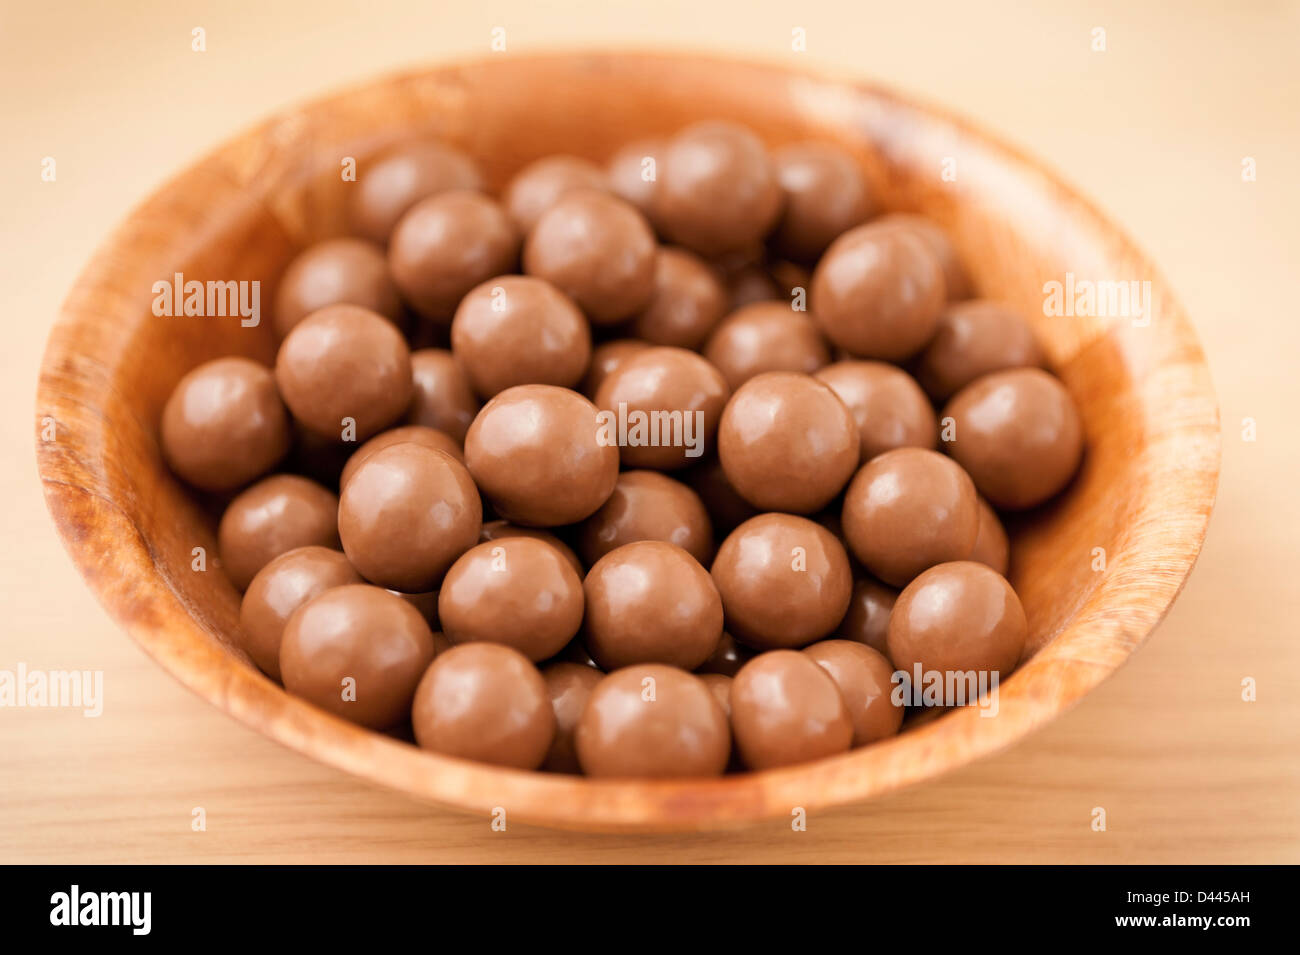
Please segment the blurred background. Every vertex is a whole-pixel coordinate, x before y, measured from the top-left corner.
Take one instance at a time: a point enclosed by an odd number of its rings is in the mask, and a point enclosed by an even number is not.
[[[652,0],[517,2],[89,2],[0,0],[0,282],[5,304],[0,372],[0,665],[105,670],[105,715],[87,721],[78,711],[0,710],[0,861],[374,861],[695,859],[699,861],[1300,861],[1300,588],[1296,587],[1298,504],[1296,260],[1300,259],[1300,3],[1277,0],[1020,4],[1012,2],[715,2]],[[519,828],[493,835],[486,822],[422,807],[280,749],[188,694],[122,635],[88,594],[54,534],[35,473],[31,420],[40,355],[60,302],[91,252],[137,201],[202,153],[269,113],[381,74],[446,59],[488,56],[495,27],[505,28],[506,54],[571,48],[688,49],[791,64],[825,74],[873,80],[962,114],[1055,168],[1125,227],[1165,273],[1196,324],[1216,381],[1224,426],[1224,463],[1218,504],[1203,557],[1170,617],[1119,674],[1058,722],[1009,751],[927,785],[860,807],[818,815],[797,835],[781,820],[746,832],[669,838],[573,836]],[[1092,807],[1107,807],[1108,831],[1090,830]],[[190,831],[194,806],[206,807],[208,832]],[[1240,701],[1245,676],[1258,680],[1258,702]],[[44,158],[56,159],[57,180],[41,181]],[[1242,181],[1244,158],[1254,158],[1258,181]],[[1245,417],[1257,421],[1257,440],[1241,440]],[[206,51],[192,51],[193,29],[204,29]],[[794,30],[804,30],[806,51],[792,50]]]

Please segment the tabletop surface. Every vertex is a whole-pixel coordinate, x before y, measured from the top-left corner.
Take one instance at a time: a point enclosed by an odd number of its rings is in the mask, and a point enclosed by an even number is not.
[[[1019,4],[833,2],[485,4],[229,3],[212,10],[186,0],[145,12],[143,4],[88,5],[59,1],[0,9],[0,122],[8,147],[0,152],[0,282],[6,302],[0,425],[0,669],[93,669],[104,672],[104,713],[92,719],[75,710],[0,708],[0,862],[685,862],[1300,862],[1300,595],[1296,570],[1300,326],[1291,289],[1300,252],[1300,71],[1300,4],[1191,2],[1140,11],[1121,1],[1028,11]],[[1168,618],[1118,673],[1056,722],[1007,751],[884,799],[811,817],[804,832],[781,820],[737,831],[685,836],[580,835],[512,825],[497,833],[487,820],[423,806],[282,749],[192,695],[143,655],[95,603],[58,541],[41,497],[32,448],[33,399],[41,353],[60,301],[95,247],[138,200],[205,151],[272,111],[401,67],[488,53],[493,28],[504,27],[508,52],[603,46],[717,51],[882,82],[970,116],[1054,167],[1127,228],[1165,273],[1191,314],[1211,363],[1225,431],[1219,499],[1200,561]],[[190,49],[193,29],[205,30],[206,52]],[[55,159],[56,180],[42,181],[46,157]],[[1105,832],[1092,827],[1096,807],[1106,809]],[[1257,698],[1242,699],[1248,677]]]

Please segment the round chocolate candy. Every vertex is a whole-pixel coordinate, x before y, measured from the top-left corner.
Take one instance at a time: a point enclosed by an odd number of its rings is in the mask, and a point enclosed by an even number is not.
[[[784,210],[775,233],[775,244],[787,255],[800,261],[814,261],[841,234],[860,224],[875,213],[875,205],[869,193],[862,171],[852,155],[838,146],[820,142],[802,142],[786,146],[774,152],[773,161],[784,198]]]
[[[730,696],[733,680],[732,676],[716,673],[701,673],[695,675],[708,687],[721,707],[729,720],[731,715]]]
[[[986,565],[1006,578],[1009,565],[1010,549],[1008,536],[999,518],[987,501],[980,497],[978,501],[979,509],[979,527],[975,545],[968,559]]]
[[[463,553],[477,543],[482,521],[482,504],[474,482],[463,464],[445,453],[409,441],[377,451],[357,467],[342,490],[338,515],[338,529],[344,551],[358,571],[371,582],[409,594],[436,590],[448,568]]]
[[[829,363],[831,357],[825,341],[814,322],[804,312],[796,311],[786,301],[760,301],[742,307],[728,316],[716,329],[705,346],[702,354],[720,370],[733,391],[758,374],[775,371],[797,372],[811,374]]]
[[[854,733],[853,721],[839,690],[829,673],[808,656],[792,650],[777,650],[756,656],[733,677],[731,689],[731,722],[736,746],[745,765],[755,771],[806,762],[847,751],[852,745]]]
[[[583,585],[587,608],[583,642],[600,667],[609,670],[635,663],[664,663],[690,670],[707,660],[717,647],[723,629],[723,605],[709,573],[684,549],[661,541],[641,541],[622,546],[602,557],[589,571]]]
[[[657,182],[659,161],[666,147],[666,141],[659,139],[646,139],[630,143],[618,150],[607,164],[607,177],[610,190],[636,207],[653,222],[653,198]]]
[[[604,678],[604,674],[595,668],[581,664],[561,661],[549,665],[541,671],[545,680],[556,722],[555,736],[545,760],[540,768],[546,771],[573,774],[581,773],[574,740],[576,727],[592,691]]]
[[[257,362],[239,356],[208,361],[183,376],[168,398],[161,417],[160,434],[163,455],[171,469],[190,485],[206,491],[228,491],[243,485],[273,468],[289,450],[291,439],[289,420],[270,370]]]
[[[548,659],[562,650],[577,633],[584,617],[583,580],[561,551],[542,540],[528,537],[514,537],[479,543],[460,556],[447,572],[439,591],[438,612],[443,631],[453,645],[484,640],[513,647],[535,662]]]
[[[712,655],[695,670],[701,675],[722,675],[732,677],[755,653],[739,643],[728,633],[724,631],[717,647]]]
[[[727,274],[726,281],[728,312],[736,312],[750,305],[762,302],[773,302],[781,298],[780,289],[771,274],[759,264],[754,263]]]
[[[364,582],[342,552],[319,546],[305,546],[283,553],[268,563],[256,574],[243,597],[240,608],[240,645],[259,668],[273,679],[280,680],[280,647],[285,625],[294,611],[312,598],[330,588]]]
[[[974,548],[979,526],[978,500],[971,479],[961,467],[937,452],[918,448],[900,448],[877,456],[862,467],[854,477],[846,493],[842,514],[843,531],[854,555],[878,579],[895,586],[902,586],[927,568],[946,561],[966,559]]]
[[[953,419],[953,439],[948,444],[948,452],[965,468],[981,493],[996,507],[1012,510],[1028,509],[1045,501],[1065,487],[1078,468],[1083,450],[1082,423],[1070,394],[1055,376],[1036,368],[1021,368],[984,375],[963,389],[943,408],[942,417]]]
[[[716,534],[726,534],[745,521],[758,514],[757,509],[739,495],[727,479],[720,462],[715,454],[706,457],[702,463],[690,469],[685,478],[702,500],[710,517]]]
[[[500,206],[494,200],[476,191],[461,190],[444,192],[418,202],[398,221],[389,248],[389,271],[406,301],[421,315],[436,322],[449,322],[463,295],[488,278],[513,271],[518,256],[519,238]]]
[[[781,211],[782,195],[773,165],[761,141],[749,130],[732,122],[708,121],[689,126],[670,140],[664,153],[654,197],[654,221],[671,240],[706,255],[718,255],[759,241],[770,231]]]
[[[383,249],[369,241],[353,238],[334,238],[311,245],[292,260],[282,275],[275,297],[273,327],[278,338],[282,338],[307,315],[329,305],[349,304],[367,308],[400,325],[403,318],[403,307],[395,285],[389,275],[387,261]]]
[[[891,615],[888,637],[889,656],[896,668],[914,678],[918,665],[922,673],[996,672],[1001,680],[1010,674],[1019,660],[1027,639],[1027,621],[1020,601],[1007,580],[983,564],[965,560],[939,564],[922,573],[902,591]]]
[[[899,592],[869,577],[862,577],[855,581],[848,610],[835,633],[836,638],[854,641],[870,647],[883,654],[888,655],[886,640],[890,615]]]
[[[658,250],[655,267],[654,287],[650,300],[633,322],[632,329],[637,337],[656,344],[693,349],[699,348],[722,317],[728,306],[727,292],[715,270],[706,262],[688,251],[671,247],[663,247]]]
[[[584,773],[596,777],[649,778],[718,776],[724,772],[730,755],[730,737],[726,714],[713,693],[698,677],[672,666],[640,663],[607,675],[592,691],[575,731],[576,751]]]
[[[444,431],[462,444],[471,423],[481,407],[479,399],[475,396],[463,369],[459,365],[450,351],[442,349],[420,349],[410,355],[413,379],[414,395],[407,417],[410,423]]]
[[[416,741],[423,748],[455,757],[526,770],[537,769],[547,756],[556,733],[556,719],[546,682],[531,661],[512,648],[494,643],[476,642],[456,646],[439,655],[419,682],[411,714]]]
[[[809,294],[813,317],[826,337],[855,357],[900,361],[918,352],[932,337],[945,302],[944,278],[938,262],[925,243],[908,230],[882,227],[872,223],[850,230],[835,240],[817,265]]]
[[[435,654],[432,632],[419,612],[399,597],[379,587],[357,584],[327,589],[300,606],[286,622],[281,642],[280,667],[285,689],[336,715],[372,729],[387,729],[403,721],[410,711],[416,687]]]
[[[387,243],[398,221],[416,202],[445,191],[482,188],[482,179],[473,161],[464,153],[438,142],[422,141],[400,146],[371,164],[362,164],[350,210],[352,231],[380,245]]]
[[[540,158],[521,169],[507,185],[503,194],[503,204],[519,235],[527,236],[543,215],[568,193],[577,189],[605,190],[609,184],[603,169],[581,157],[558,154]]]
[[[504,520],[496,520],[483,523],[480,533],[480,542],[525,537],[545,542],[560,552],[578,575],[580,579],[585,575],[585,568],[572,548],[559,537],[551,532],[536,528],[516,525]]]
[[[707,564],[714,554],[713,533],[708,513],[698,495],[689,487],[658,472],[641,470],[621,472],[613,493],[600,509],[583,523],[578,538],[578,545],[586,562],[592,564],[611,551],[626,544],[646,540],[664,541],[683,548],[702,564]]]
[[[879,454],[900,447],[935,448],[938,437],[938,423],[933,409],[924,391],[910,375],[893,365],[876,361],[842,361],[826,366],[814,376],[831,387],[852,413],[860,434],[861,461],[865,462]]]
[[[417,425],[406,425],[387,430],[366,441],[350,456],[341,473],[339,484],[341,488],[361,464],[376,452],[393,445],[410,442],[435,450],[441,451],[459,460],[463,460],[463,451],[459,443],[445,432],[433,428]]]
[[[339,500],[331,491],[311,480],[296,475],[280,474],[263,479],[237,495],[226,508],[218,526],[218,545],[222,565],[232,584],[240,591],[245,590],[259,570],[276,557],[296,548],[313,545],[336,549],[340,546],[337,524]]]
[[[655,287],[656,242],[648,222],[633,206],[614,195],[589,189],[565,193],[541,216],[526,240],[523,255],[524,272],[550,282],[576,302],[594,324],[612,324],[634,315],[649,303]]]
[[[619,444],[622,463],[628,468],[679,469],[699,459],[711,445],[730,392],[721,374],[704,357],[683,348],[655,347],[632,355],[605,377],[594,399],[609,427],[607,437]]]
[[[758,649],[799,648],[830,634],[845,616],[852,588],[851,568],[843,546],[831,532],[814,521],[787,514],[767,513],[748,520],[733,531],[722,544],[712,566],[712,576],[723,603],[727,630],[743,643]]]
[[[1011,368],[1042,366],[1046,358],[1031,329],[1022,317],[1009,306],[995,301],[974,300],[950,305],[940,317],[935,335],[917,360],[917,376],[920,383],[935,401],[943,401],[982,375]]]
[[[859,431],[851,413],[830,387],[808,375],[786,372],[769,372],[750,379],[737,390],[723,412],[718,431],[719,457],[728,480],[741,496],[761,510],[773,510],[807,514],[823,508],[845,487],[859,461]]]
[[[588,397],[593,399],[605,378],[624,363],[631,356],[650,347],[649,343],[639,339],[622,338],[607,341],[596,346],[592,353],[588,371],[582,386],[582,392]]]
[[[606,442],[596,406],[575,392],[549,385],[521,385],[503,391],[488,402],[470,427],[465,444],[466,463],[478,486],[500,516],[512,522],[532,526],[556,526],[578,522],[593,513],[611,495],[617,480],[619,459],[617,444]]]
[[[285,402],[298,422],[318,436],[339,440],[347,435],[363,441],[399,419],[407,410],[413,395],[412,371],[407,343],[394,325],[373,311],[353,305],[332,305],[311,314],[296,325],[282,343],[276,358],[275,378]]]
[[[893,667],[885,656],[864,644],[848,640],[831,639],[814,644],[801,651],[827,671],[839,690],[853,724],[853,747],[862,746],[898,734],[906,708],[893,700]]]
[[[938,263],[943,273],[947,300],[956,301],[969,298],[972,294],[971,283],[948,236],[940,226],[931,220],[919,215],[900,213],[893,213],[873,221],[873,225],[889,228],[896,228],[912,233],[924,243]]]
[[[591,332],[585,317],[572,300],[544,279],[511,275],[492,278],[470,291],[458,306],[451,327],[452,354],[463,369],[475,391],[489,398],[511,386],[538,383],[568,387],[577,385],[586,372],[591,353]]]

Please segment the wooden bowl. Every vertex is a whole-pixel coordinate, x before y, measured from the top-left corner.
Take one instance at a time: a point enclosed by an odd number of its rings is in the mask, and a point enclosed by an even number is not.
[[[41,373],[37,407],[39,466],[49,507],[76,563],[104,605],[150,655],[195,692],[266,735],[300,752],[421,799],[486,815],[501,806],[512,820],[569,828],[628,830],[707,829],[856,801],[932,777],[1017,740],[1074,703],[1120,665],[1160,620],[1184,582],[1202,545],[1220,467],[1218,412],[1204,357],[1187,318],[1153,267],[1109,221],[1049,172],[964,122],[872,87],[820,80],[780,68],[690,56],[617,53],[498,58],[400,76],[290,111],[237,138],[173,179],[131,215],[81,274],[52,333]],[[1031,657],[1002,685],[995,719],[967,706],[924,721],[890,741],[810,764],[707,781],[615,782],[499,769],[424,752],[405,742],[364,730],[293,698],[257,671],[234,645],[240,597],[218,570],[193,571],[195,546],[215,555],[214,515],[171,475],[159,456],[158,427],[162,405],[180,376],[205,359],[239,353],[270,363],[274,348],[269,321],[244,329],[237,318],[162,318],[152,315],[153,284],[182,272],[187,280],[260,279],[267,312],[278,274],[302,245],[344,231],[342,211],[352,185],[339,176],[345,156],[361,163],[396,141],[427,135],[445,137],[479,158],[494,188],[528,160],[559,150],[602,160],[631,139],[668,133],[702,117],[746,123],[773,145],[808,137],[832,140],[852,149],[891,208],[920,211],[946,226],[983,295],[1008,300],[1029,317],[1082,413],[1088,442],[1083,468],[1065,495],[1013,526],[1013,579],[1031,623]],[[1150,282],[1151,319],[1044,316],[1044,285],[1073,279]],[[946,156],[956,159],[956,181],[940,177]]]

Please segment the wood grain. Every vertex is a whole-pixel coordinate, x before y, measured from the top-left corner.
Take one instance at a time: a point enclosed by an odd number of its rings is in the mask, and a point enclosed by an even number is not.
[[[518,821],[581,829],[707,830],[860,801],[927,779],[1010,744],[1068,708],[1118,667],[1159,621],[1189,573],[1205,533],[1218,475],[1218,411],[1205,362],[1187,319],[1158,274],[1112,224],[1043,169],[963,123],[873,89],[826,82],[771,67],[682,56],[580,55],[486,61],[407,75],[304,107],[269,121],[192,166],[151,198],[112,236],[78,281],[51,338],[41,378],[37,417],[57,420],[60,440],[38,444],[38,460],[49,506],[77,564],[103,603],[150,655],[197,693],[282,744],[418,798],[483,813],[502,807]],[[336,174],[341,156],[366,159],[395,139],[434,133],[473,151],[496,185],[523,162],[557,149],[601,159],[632,137],[668,132],[701,115],[747,122],[772,144],[813,136],[836,139],[858,154],[875,185],[898,208],[922,211],[948,226],[984,295],[1007,299],[1033,318],[1055,366],[1080,405],[1089,444],[1083,469],[1066,496],[1016,529],[1012,575],[1030,618],[1034,654],[1002,688],[998,717],[958,710],[880,745],[814,764],[705,782],[615,783],[500,770],[439,757],[333,719],[288,696],[250,667],[228,640],[236,625],[237,595],[220,576],[190,571],[192,547],[212,548],[213,519],[171,478],[159,458],[155,430],[162,403],[179,376],[201,360],[225,354],[270,355],[269,328],[242,329],[237,319],[163,320],[149,313],[152,282],[181,270],[189,280],[261,278],[269,283],[300,244],[338,232],[347,187]],[[1071,272],[1080,279],[1150,282],[1153,319],[1143,328],[1125,319],[1043,317],[1042,285]],[[964,155],[965,179],[943,184],[933,172],[954,147]],[[1093,570],[1094,548],[1106,551],[1105,572]]]

